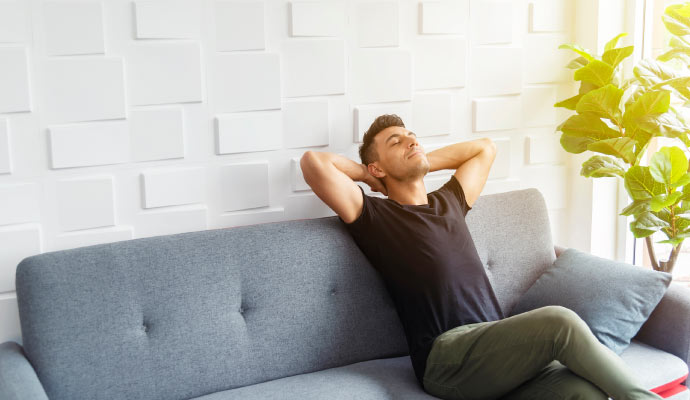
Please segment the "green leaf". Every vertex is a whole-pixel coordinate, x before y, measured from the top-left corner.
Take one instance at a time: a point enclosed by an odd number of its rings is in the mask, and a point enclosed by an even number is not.
[[[666,227],[670,227],[669,223],[659,218],[651,212],[644,212],[638,216],[635,220],[635,227],[642,230],[652,230],[657,231],[662,228]]]
[[[607,156],[595,155],[583,163],[580,173],[581,176],[598,178],[599,177],[608,177],[619,176],[623,178],[625,174],[625,165],[616,158],[609,157]]]
[[[665,86],[669,86],[673,89],[686,100],[690,100],[690,89],[687,88],[690,84],[690,76],[681,76],[662,81],[659,82],[650,87],[650,90],[654,90],[663,88]]]
[[[633,69],[634,76],[644,85],[649,87],[663,81],[679,77],[675,71],[664,63],[651,59],[641,59]]]
[[[678,118],[674,113],[667,112],[660,115],[649,115],[638,118],[636,122],[641,129],[661,135],[668,137],[686,137],[688,129]]]
[[[636,221],[631,221],[629,225],[630,229],[630,230],[633,234],[635,238],[643,238],[651,235],[655,233],[657,231],[655,230],[648,230],[638,229],[636,226]]]
[[[642,118],[651,115],[656,115],[664,113],[668,111],[670,104],[670,91],[662,90],[655,91],[648,91],[644,93],[634,102],[626,108],[623,117],[623,124],[627,130],[636,129],[639,122]]]
[[[556,129],[566,134],[577,137],[589,138],[591,141],[595,141],[613,138],[621,136],[621,133],[611,128],[607,125],[598,117],[592,114],[577,114],[571,116]]]
[[[649,167],[651,176],[658,182],[663,183],[667,186],[680,180],[683,176],[687,174],[688,166],[688,160],[682,150],[677,147],[672,147],[664,146],[652,156]]]
[[[622,47],[624,48],[612,49],[604,52],[602,56],[602,60],[610,65],[615,68],[626,58],[633,54],[634,46]]]
[[[587,50],[576,44],[563,44],[558,47],[560,49],[569,49],[577,53],[586,59],[591,62],[591,61],[595,60],[595,57],[590,54],[589,50]]]
[[[669,32],[677,36],[684,36],[690,34],[690,19],[688,16],[687,10],[690,6],[687,4],[679,4],[668,6],[662,16],[662,19]]]
[[[566,68],[573,69],[578,69],[583,67],[588,64],[589,61],[585,58],[581,56],[570,61],[566,66]]]
[[[671,187],[675,188],[688,185],[690,182],[690,172],[688,172],[683,175],[679,180],[675,182],[670,185]]]
[[[619,40],[621,38],[628,35],[629,34],[624,32],[619,34],[615,37],[606,43],[604,48],[605,52],[613,49],[616,47]]]
[[[625,175],[624,181],[624,185],[630,196],[633,200],[647,200],[657,195],[665,193],[665,186],[662,184],[654,180],[649,171],[649,167],[636,165],[628,169]]]
[[[592,113],[600,117],[607,118],[615,122],[620,126],[622,123],[622,114],[619,107],[620,101],[624,91],[611,84],[608,84],[600,88],[593,90],[582,96],[576,107],[577,113]]]
[[[687,236],[681,237],[677,236],[677,237],[673,239],[669,239],[657,242],[656,243],[672,244],[674,247],[683,242],[685,238],[689,237]]]
[[[619,138],[614,138],[602,140],[588,144],[587,149],[593,151],[611,155],[622,159],[629,164],[634,164],[635,158],[634,149],[635,141],[627,137],[617,137]]]
[[[672,60],[673,58],[677,58],[684,59],[684,56],[690,56],[690,49],[686,48],[673,48],[662,54],[657,57],[657,60],[666,62]]]
[[[567,109],[574,110],[576,109],[577,104],[582,96],[583,95],[579,94],[572,97],[562,101],[555,104],[554,103],[554,107],[562,107]]]
[[[620,215],[628,216],[633,215],[637,215],[650,210],[650,204],[649,200],[635,200],[623,209]]]
[[[669,207],[676,204],[680,198],[682,194],[681,192],[674,192],[669,195],[663,194],[657,195],[652,198],[650,202],[650,209],[654,212],[658,212],[662,209]]]
[[[597,88],[600,87],[589,82],[583,81],[581,81],[579,91],[578,89],[578,94],[582,94],[583,95]]]
[[[609,83],[613,75],[614,69],[612,66],[605,62],[594,59],[590,61],[587,65],[577,70],[574,74],[574,79],[578,81],[584,81],[589,82],[599,87],[603,86]]]

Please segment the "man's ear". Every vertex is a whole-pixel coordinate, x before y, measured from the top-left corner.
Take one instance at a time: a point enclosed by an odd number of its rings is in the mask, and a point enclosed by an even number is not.
[[[378,178],[382,178],[386,176],[385,172],[379,168],[377,163],[375,162],[367,165],[368,170],[371,175]]]

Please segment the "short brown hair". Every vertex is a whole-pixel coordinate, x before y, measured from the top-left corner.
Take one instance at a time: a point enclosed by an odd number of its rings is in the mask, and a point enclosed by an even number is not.
[[[377,117],[363,136],[363,143],[359,148],[359,155],[361,160],[364,165],[367,165],[378,160],[378,154],[374,145],[374,137],[383,130],[391,126],[405,127],[405,126],[401,118],[395,114],[385,114]]]

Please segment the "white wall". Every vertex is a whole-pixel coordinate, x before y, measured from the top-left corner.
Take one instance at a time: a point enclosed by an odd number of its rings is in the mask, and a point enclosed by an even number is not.
[[[94,244],[191,231],[335,215],[305,185],[297,161],[306,150],[337,152],[359,162],[357,151],[362,134],[377,115],[396,112],[419,137],[427,152],[454,142],[491,137],[499,151],[483,194],[535,187],[542,191],[548,204],[555,243],[569,246],[569,165],[554,128],[569,115],[552,104],[577,93],[570,70],[563,68],[574,55],[556,47],[573,41],[573,9],[567,0],[340,1],[302,2],[273,1],[228,2],[204,0],[145,2],[117,0],[76,2],[30,1],[0,1],[0,340],[20,340],[14,281],[16,263],[29,255]],[[425,180],[428,191],[437,189],[454,171],[434,171]]]

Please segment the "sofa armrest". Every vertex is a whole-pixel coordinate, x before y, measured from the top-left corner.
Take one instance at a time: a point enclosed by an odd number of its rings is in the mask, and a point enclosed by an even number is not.
[[[690,288],[677,282],[672,282],[662,299],[636,335],[634,339],[677,356],[690,365]]]
[[[48,400],[47,395],[35,372],[33,367],[25,356],[22,347],[16,342],[9,341],[0,344],[0,399],[7,400]]]
[[[568,248],[558,245],[554,245],[555,255],[556,253],[556,258],[558,258],[562,252],[566,250]]]

